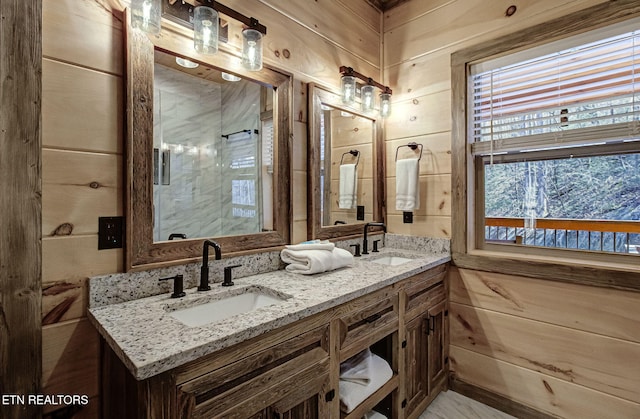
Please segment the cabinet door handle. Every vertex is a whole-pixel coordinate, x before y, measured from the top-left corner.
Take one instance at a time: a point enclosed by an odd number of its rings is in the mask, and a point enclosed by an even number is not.
[[[376,321],[382,317],[383,316],[379,313],[376,313],[364,319],[366,323],[372,323]]]

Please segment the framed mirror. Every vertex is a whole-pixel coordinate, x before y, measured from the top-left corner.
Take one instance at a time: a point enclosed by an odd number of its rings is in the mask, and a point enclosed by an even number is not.
[[[384,222],[384,157],[382,124],[377,114],[365,114],[356,109],[344,105],[339,94],[310,82],[308,95],[309,105],[309,122],[308,173],[309,179],[308,238],[313,239],[329,239],[362,234],[364,222]]]
[[[127,24],[127,198],[126,265],[128,271],[188,262],[202,257],[202,240],[211,238],[220,244],[224,256],[289,244],[290,231],[290,136],[291,76],[266,67],[259,72],[248,72],[239,65],[240,52],[221,46],[216,55],[201,55],[194,51],[190,32],[168,22],[164,22],[159,36],[149,36],[133,29]],[[187,65],[196,68],[184,68],[176,62],[187,59]]]

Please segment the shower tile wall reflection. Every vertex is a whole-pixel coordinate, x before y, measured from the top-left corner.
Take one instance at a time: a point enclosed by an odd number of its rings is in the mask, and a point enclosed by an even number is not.
[[[260,99],[260,86],[249,82],[221,84],[189,75],[156,63],[154,71],[154,147],[159,150],[158,184],[154,184],[154,241],[167,240],[170,234],[185,234],[188,238],[209,237],[240,234],[260,231],[259,212],[256,208],[250,223],[245,217],[240,220],[227,210],[232,200],[232,182],[234,176],[229,154],[229,142],[222,137],[237,125],[245,125],[253,129],[259,119]],[[251,142],[257,150],[258,136],[254,135],[242,147],[247,148]],[[245,173],[248,179],[259,185],[259,180],[255,173]],[[242,120],[227,120],[232,116],[227,109],[232,109]],[[226,100],[230,96],[237,101],[233,102]],[[170,161],[163,161],[163,156],[168,156]],[[259,160],[254,152],[254,160]]]

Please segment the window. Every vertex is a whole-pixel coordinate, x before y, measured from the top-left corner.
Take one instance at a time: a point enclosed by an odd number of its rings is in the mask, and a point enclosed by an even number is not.
[[[454,228],[452,248],[462,261],[476,260],[473,255],[498,255],[518,259],[546,260],[617,261],[634,264],[640,261],[640,18],[602,27],[608,13],[596,13],[590,8],[571,17],[565,17],[505,38],[455,53],[452,57],[452,74],[454,121],[453,137],[454,175]],[[577,34],[569,33],[567,21],[582,21],[600,29]],[[597,9],[615,9],[615,5],[599,5]],[[539,41],[534,45],[526,45],[527,39]],[[554,42],[544,42],[545,38],[556,38]]]

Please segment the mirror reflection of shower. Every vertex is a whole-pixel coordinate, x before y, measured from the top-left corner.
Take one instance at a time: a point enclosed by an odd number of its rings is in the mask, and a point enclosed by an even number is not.
[[[165,241],[173,234],[185,234],[188,238],[209,237],[256,233],[272,227],[272,218],[263,213],[264,198],[271,199],[271,187],[272,165],[271,156],[263,156],[263,141],[272,142],[272,138],[262,138],[263,134],[272,135],[272,131],[262,133],[265,124],[262,100],[264,87],[246,80],[234,81],[223,80],[219,72],[214,76],[213,70],[197,69],[193,71],[208,71],[205,78],[193,76],[161,64],[156,61],[154,72],[154,157],[153,189],[154,209],[154,241]]]

